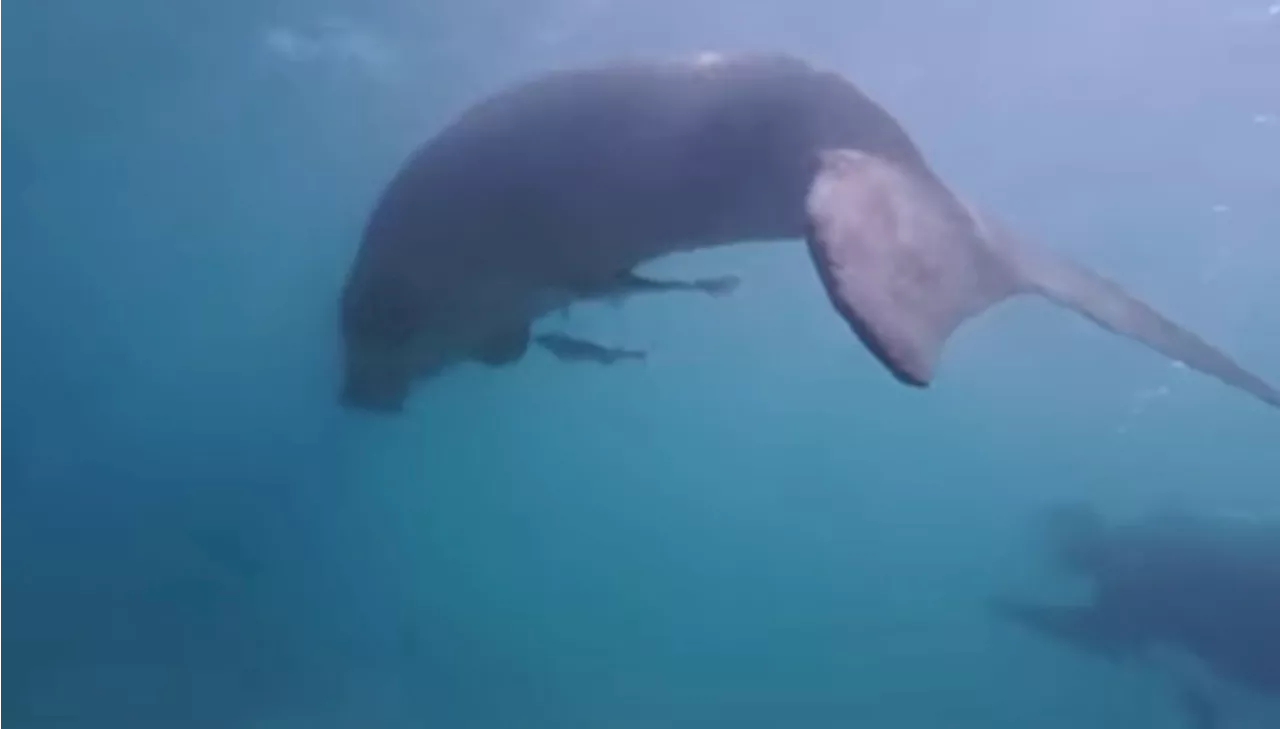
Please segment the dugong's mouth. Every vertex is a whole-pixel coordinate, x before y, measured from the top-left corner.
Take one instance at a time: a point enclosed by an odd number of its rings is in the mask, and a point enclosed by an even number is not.
[[[419,335],[404,346],[389,346],[356,340],[350,341],[345,348],[343,378],[339,400],[343,408],[395,415],[404,410],[414,384],[435,378],[460,360],[448,350],[438,347],[440,343]]]
[[[412,378],[403,357],[395,348],[385,348],[352,343],[346,346],[341,388],[339,399],[341,405],[348,409],[391,414],[401,412],[404,408],[409,394]]]

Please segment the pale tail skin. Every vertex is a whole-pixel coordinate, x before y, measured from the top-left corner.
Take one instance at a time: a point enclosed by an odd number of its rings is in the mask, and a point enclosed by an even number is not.
[[[832,303],[876,357],[903,383],[923,387],[932,381],[944,343],[961,323],[1012,295],[1034,293],[1077,312],[1105,328],[1142,343],[1163,354],[1280,408],[1280,393],[1192,333],[1175,324],[1101,276],[1043,249],[1024,244],[997,222],[966,207],[938,183],[878,157],[851,149],[822,152],[822,165],[805,201],[808,218],[807,243]]]

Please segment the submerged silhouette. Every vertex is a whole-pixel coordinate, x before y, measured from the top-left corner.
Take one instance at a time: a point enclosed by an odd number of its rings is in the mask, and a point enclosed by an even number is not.
[[[1131,523],[1111,524],[1089,506],[1070,504],[1052,508],[1042,524],[1054,565],[1064,572],[1089,579],[1095,590],[1091,602],[1079,605],[1047,604],[1005,599],[997,601],[996,610],[1001,617],[1082,650],[1114,660],[1140,655],[1147,649],[1162,645],[1189,653],[1226,680],[1253,690],[1280,696],[1280,521],[1177,512],[1160,513]],[[1180,688],[1181,700],[1193,727],[1212,727],[1218,724],[1219,709],[1202,687],[1190,685]]]

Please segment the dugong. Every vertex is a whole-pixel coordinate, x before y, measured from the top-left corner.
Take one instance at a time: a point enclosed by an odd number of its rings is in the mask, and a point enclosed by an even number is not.
[[[932,382],[944,342],[963,321],[1016,294],[1038,294],[1278,407],[1280,393],[1206,343],[1088,269],[1025,242],[948,190],[895,119],[842,76],[784,54],[702,55],[685,60],[634,62],[549,72],[477,102],[411,155],[382,194],[369,219],[342,294],[343,379],[339,401],[353,409],[396,413],[404,407],[412,385],[466,359],[498,366],[517,361],[530,347],[532,321],[573,301],[629,293],[638,264],[672,253],[747,241],[804,239],[833,307],[897,381],[922,388]]]
[[[1112,523],[1088,503],[1054,504],[1039,520],[1051,565],[1062,573],[1089,581],[1091,597],[1083,603],[1061,603],[1002,598],[994,600],[995,615],[1080,650],[1117,661],[1130,658],[1156,658],[1155,649],[1166,647],[1196,657],[1211,673],[1231,684],[1265,695],[1280,697],[1280,519],[1172,509],[1159,511],[1130,522]],[[1208,685],[1182,677],[1179,693],[1191,727],[1218,727],[1220,711]]]

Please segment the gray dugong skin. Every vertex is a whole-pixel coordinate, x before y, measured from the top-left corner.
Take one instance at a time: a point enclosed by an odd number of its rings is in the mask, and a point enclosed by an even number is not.
[[[343,330],[347,343],[346,401],[403,400],[410,371],[463,358],[539,315],[534,289],[602,282],[646,260],[677,251],[754,239],[797,238],[805,226],[804,198],[820,162],[811,151],[826,146],[867,148],[924,172],[926,163],[904,132],[879,107],[834,75],[816,74],[804,63],[785,57],[758,57],[632,65],[555,72],[480,102],[417,151],[394,178],[370,218],[343,297]],[[425,325],[434,328],[437,339],[408,357],[384,354],[398,350]],[[501,321],[476,322],[481,311]]]
[[[1022,242],[954,196],[935,175],[897,121],[844,78],[785,55],[705,56],[687,61],[635,63],[549,73],[495,94],[473,106],[412,154],[377,202],[343,291],[341,306],[344,364],[341,402],[349,408],[389,412],[402,410],[412,384],[468,358],[497,366],[516,361],[527,351],[532,320],[574,299],[606,291],[637,264],[674,252],[753,240],[804,238],[834,308],[898,381],[927,386],[946,337],[963,321],[1012,294],[1037,293],[1278,406],[1280,394],[1218,352],[1095,274]]]

